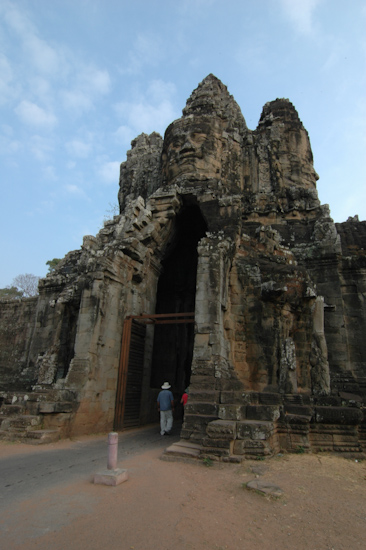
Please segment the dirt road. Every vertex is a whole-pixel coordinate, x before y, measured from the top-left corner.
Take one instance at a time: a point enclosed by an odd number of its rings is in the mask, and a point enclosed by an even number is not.
[[[161,460],[162,448],[142,448],[131,456],[126,455],[117,466],[128,469],[129,480],[116,487],[94,485],[90,474],[70,482],[39,491],[37,498],[25,498],[12,504],[2,513],[0,521],[0,547],[15,550],[77,550],[81,549],[162,550],[277,550],[354,550],[366,548],[366,463],[329,455],[284,455],[262,461],[248,461],[240,465],[215,463],[211,466],[198,463],[169,462]],[[268,481],[280,487],[285,492],[281,498],[267,497],[244,488],[247,482],[256,478]],[[24,459],[35,453],[47,453],[52,450],[0,443],[0,457],[23,455]],[[52,446],[60,450],[76,442],[60,442]]]

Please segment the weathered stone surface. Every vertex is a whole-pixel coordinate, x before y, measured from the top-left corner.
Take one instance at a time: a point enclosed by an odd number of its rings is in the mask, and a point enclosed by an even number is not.
[[[252,420],[256,419],[266,421],[276,421],[280,416],[279,406],[272,405],[274,406],[268,405],[248,405],[246,409],[246,416],[248,420]]]
[[[37,375],[33,365],[27,364],[26,360],[34,329],[34,318],[36,313],[37,303],[37,298],[29,298],[20,300],[0,300],[0,307],[0,390],[5,391],[13,388],[16,381],[16,387],[21,390],[30,389],[31,385],[35,382]]]
[[[249,482],[246,485],[247,488],[268,495],[275,497],[281,497],[284,493],[282,489],[268,481],[260,480],[256,479]]]
[[[231,446],[231,440],[226,440],[228,439],[222,438],[217,439],[210,437],[204,437],[202,440],[202,445],[205,451],[207,447],[211,447],[217,449],[225,449],[230,450]]]
[[[237,423],[237,439],[265,440],[269,439],[274,433],[274,425],[272,422],[254,421],[242,421]]]
[[[240,420],[246,417],[246,405],[234,404],[227,405],[220,405],[218,409],[219,413],[219,417],[225,420]]]
[[[117,468],[119,469],[101,471],[94,475],[94,484],[101,484],[109,486],[117,486],[122,483],[128,480],[128,473],[126,469],[121,469]]]
[[[236,438],[236,422],[232,421],[217,420],[209,423],[207,427],[207,434],[210,438],[215,439],[225,439],[232,440]]]
[[[128,199],[137,199],[139,196],[145,199],[160,187],[161,180],[160,163],[163,141],[160,135],[154,132],[149,136],[143,133],[131,142],[131,149],[127,155],[127,161],[121,164],[119,185],[120,187],[118,196],[121,212],[125,209]]]
[[[218,406],[213,403],[202,403],[196,402],[194,403],[188,403],[186,406],[186,410],[187,414],[194,414],[212,416],[217,414]]]
[[[270,440],[269,442],[261,440],[235,440],[233,447],[233,454],[237,455],[250,456],[257,456],[255,455],[264,456],[268,456],[273,454],[272,446]]]
[[[362,413],[359,409],[355,408],[345,407],[320,407],[316,406],[315,409],[315,421],[319,423],[326,424],[344,424],[351,425],[353,424],[357,425],[361,422],[362,418]]]
[[[163,138],[156,133],[135,138],[121,167],[118,197],[121,214],[106,222],[97,236],[85,236],[81,250],[70,252],[47,277],[40,281],[38,299],[0,303],[0,418],[4,418],[2,433],[16,415],[40,415],[48,427],[55,427],[64,435],[119,429],[157,421],[156,398],[162,383],[169,379],[177,405],[185,388],[190,390],[181,436],[195,444],[205,444],[205,453],[226,459],[271,454],[279,449],[359,449],[366,444],[366,349],[364,338],[366,331],[366,223],[353,216],[342,224],[333,224],[328,205],[320,205],[309,137],[294,107],[288,99],[275,99],[264,106],[257,128],[250,131],[237,104],[221,81],[209,74],[190,95],[181,117],[170,124]],[[190,313],[190,321],[172,317],[161,319],[164,315]]]
[[[294,415],[299,415],[311,417],[314,413],[313,407],[305,405],[296,404],[292,404],[286,403],[284,407],[285,413],[289,415],[291,414]]]

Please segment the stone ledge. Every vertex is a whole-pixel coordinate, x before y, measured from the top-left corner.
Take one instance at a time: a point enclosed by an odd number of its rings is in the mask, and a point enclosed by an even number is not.
[[[54,442],[60,440],[60,434],[59,430],[55,429],[42,429],[38,430],[32,430],[28,431],[26,437],[25,442],[31,444],[45,444]]]

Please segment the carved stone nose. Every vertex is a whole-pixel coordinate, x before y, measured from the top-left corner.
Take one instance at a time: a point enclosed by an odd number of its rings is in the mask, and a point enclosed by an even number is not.
[[[186,139],[181,149],[181,152],[194,151],[196,150],[196,148],[194,144],[188,139]]]

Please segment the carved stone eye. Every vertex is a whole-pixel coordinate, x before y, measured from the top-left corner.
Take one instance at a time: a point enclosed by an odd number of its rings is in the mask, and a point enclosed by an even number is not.
[[[171,148],[176,149],[180,148],[183,144],[183,140],[178,138],[174,138],[171,144]]]
[[[207,139],[207,135],[206,134],[198,133],[195,132],[189,136],[191,141],[196,145],[200,145]]]

